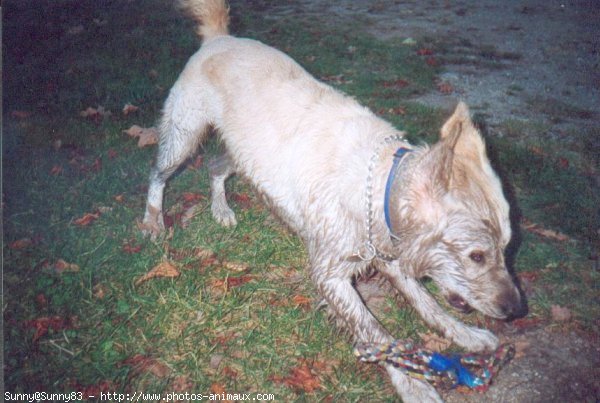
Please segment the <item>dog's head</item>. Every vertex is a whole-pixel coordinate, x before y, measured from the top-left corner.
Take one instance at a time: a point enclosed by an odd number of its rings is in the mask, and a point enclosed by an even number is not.
[[[483,139],[472,122],[466,104],[460,103],[452,116],[443,126],[440,141],[418,157],[408,183],[408,214],[402,214],[404,221],[399,225],[408,231],[397,246],[412,264],[417,276],[430,277],[435,282],[450,304],[459,310],[468,311],[472,307],[489,316],[502,319],[516,316],[523,310],[520,295],[505,265],[504,251],[511,237],[509,206],[503,194],[501,185],[488,160]]]

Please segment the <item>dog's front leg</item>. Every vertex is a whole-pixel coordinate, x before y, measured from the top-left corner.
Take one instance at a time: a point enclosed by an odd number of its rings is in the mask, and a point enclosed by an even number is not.
[[[346,326],[350,330],[356,341],[365,342],[381,343],[390,342],[393,338],[385,330],[364,304],[351,282],[350,278],[342,273],[350,273],[351,269],[342,264],[339,268],[322,267],[315,270],[313,265],[313,278],[321,294],[325,299],[333,312]],[[400,370],[387,363],[385,367],[396,390],[404,402],[443,402],[433,387],[427,383],[411,378]],[[341,273],[342,277],[331,277],[332,273]]]
[[[391,282],[394,287],[398,289],[426,322],[433,327],[442,331],[445,337],[450,339],[458,345],[471,351],[493,350],[498,347],[499,340],[495,335],[486,330],[468,326],[454,318],[444,311],[433,297],[423,286],[419,281],[403,273],[397,261],[378,268],[380,272]]]

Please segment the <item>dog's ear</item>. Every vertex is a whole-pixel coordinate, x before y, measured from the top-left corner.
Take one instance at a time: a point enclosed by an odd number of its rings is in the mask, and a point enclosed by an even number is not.
[[[424,154],[415,173],[411,183],[411,193],[412,205],[415,212],[420,219],[426,222],[433,223],[437,222],[445,212],[444,205],[444,197],[448,194],[452,179],[453,162],[455,157],[454,153],[454,149],[456,145],[456,140],[460,137],[458,133],[454,134],[432,146],[428,152]]]
[[[455,154],[461,161],[481,167],[487,163],[484,141],[471,119],[469,109],[465,103],[459,102],[452,116],[446,121],[441,130],[441,139],[453,148]]]
[[[466,186],[468,176],[465,171],[465,166],[474,167],[477,171],[481,169],[487,162],[483,140],[471,120],[468,107],[461,101],[453,114],[442,127],[440,141],[436,144],[424,155],[413,183],[413,206],[419,217],[428,222],[434,223],[438,221],[445,212],[446,208],[445,204],[452,199],[447,197],[452,187]]]

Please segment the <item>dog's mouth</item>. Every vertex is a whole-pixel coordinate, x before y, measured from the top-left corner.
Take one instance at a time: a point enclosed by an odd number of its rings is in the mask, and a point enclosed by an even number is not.
[[[473,309],[466,301],[466,300],[457,294],[452,293],[446,297],[448,303],[454,308],[459,311],[463,313],[469,313],[473,311]]]

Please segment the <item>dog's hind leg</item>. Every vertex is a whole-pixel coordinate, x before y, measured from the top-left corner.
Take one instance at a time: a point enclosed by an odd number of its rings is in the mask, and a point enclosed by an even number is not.
[[[177,105],[176,97],[167,101],[160,129],[160,138],[156,162],[150,174],[147,202],[143,222],[141,227],[144,234],[154,237],[164,230],[164,223],[162,209],[164,188],[167,180],[190,155],[194,153],[208,131],[209,123],[205,113],[200,110],[190,108],[185,105]]]
[[[227,203],[225,192],[225,182],[227,178],[234,174],[234,169],[229,157],[226,153],[214,159],[209,163],[211,198],[211,211],[215,220],[224,226],[234,226],[237,224],[235,214]]]

